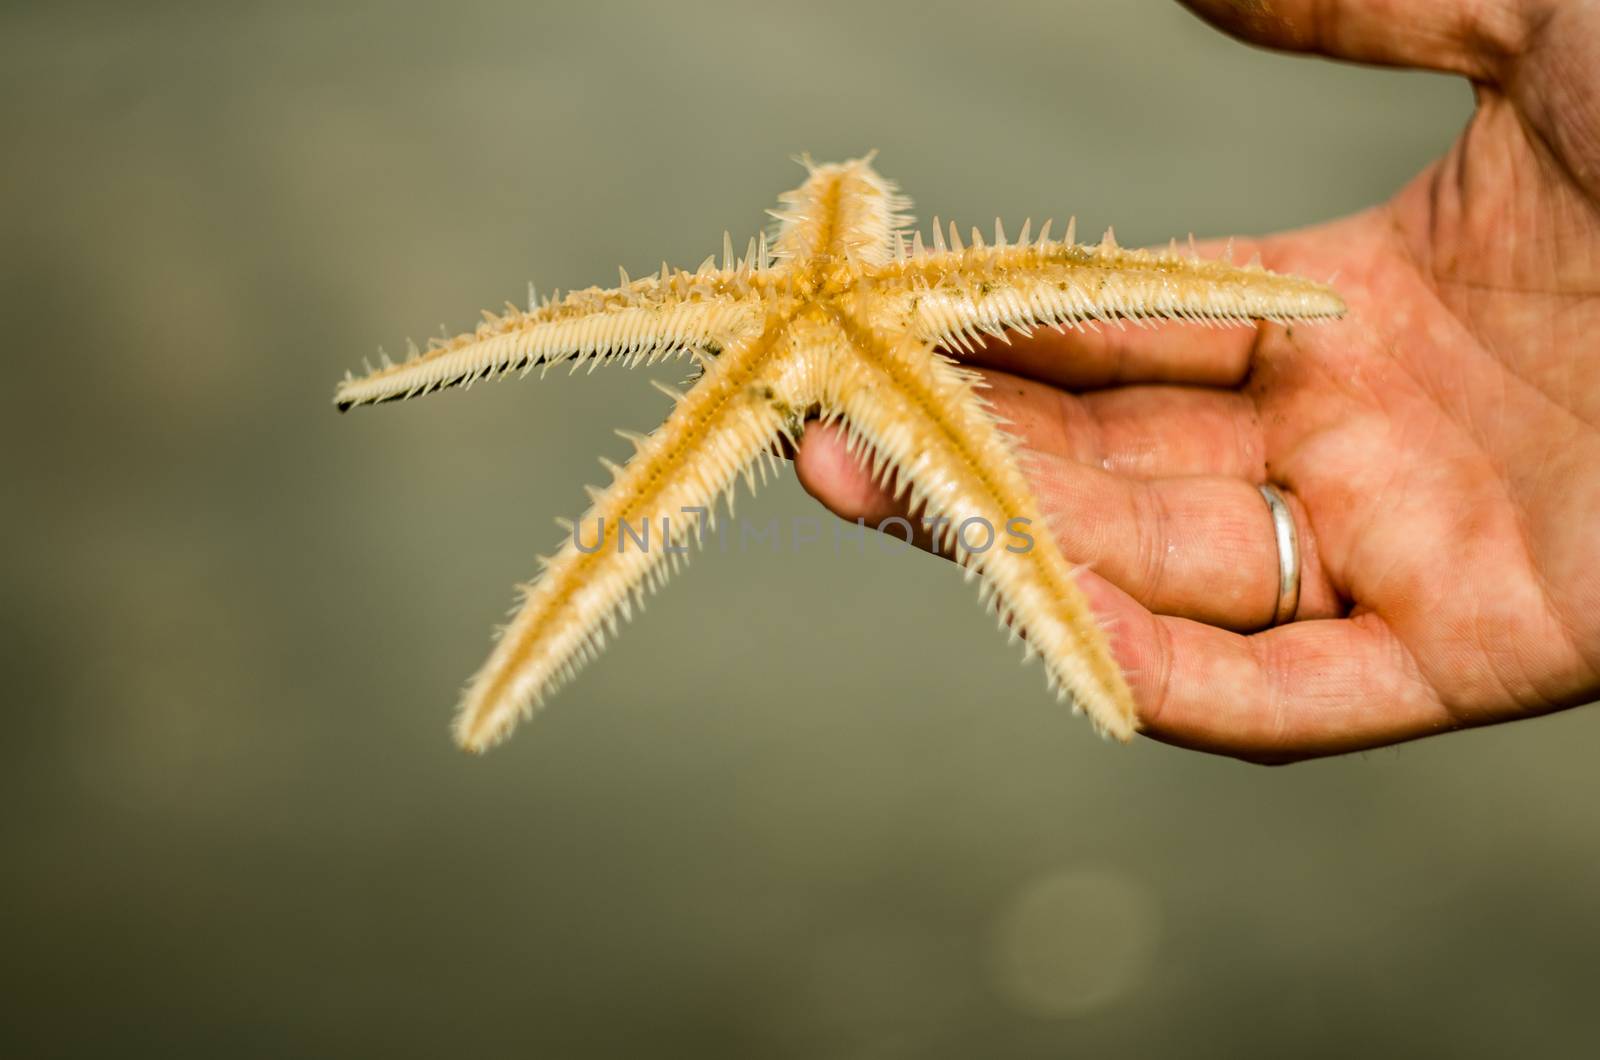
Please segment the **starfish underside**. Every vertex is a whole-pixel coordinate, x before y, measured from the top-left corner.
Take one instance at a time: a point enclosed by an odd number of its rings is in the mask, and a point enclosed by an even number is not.
[[[630,434],[637,453],[592,495],[593,505],[530,584],[489,658],[465,689],[453,730],[461,746],[480,751],[496,743],[582,665],[699,541],[703,521],[684,513],[715,509],[719,497],[775,467],[780,442],[796,443],[807,421],[843,422],[850,444],[880,481],[908,494],[912,507],[939,528],[940,544],[980,580],[984,600],[1043,660],[1050,686],[1087,714],[1101,733],[1125,740],[1138,728],[1132,696],[1067,562],[1049,532],[1032,533],[1032,547],[968,549],[955,528],[975,517],[992,528],[1045,523],[1019,462],[1016,444],[986,403],[978,374],[958,363],[980,335],[1045,326],[1085,328],[1112,321],[1180,320],[1214,325],[1330,319],[1345,309],[1329,287],[1250,266],[1118,247],[1109,236],[1094,248],[1040,234],[1007,241],[998,223],[990,245],[976,232],[964,247],[952,224],[947,242],[935,220],[931,247],[909,229],[908,202],[867,160],[808,167],[805,183],[780,197],[772,239],[763,234],[737,262],[726,234],[721,267],[710,257],[695,271],[672,269],[607,290],[589,288],[485,317],[478,328],[340,385],[338,408],[396,400],[552,363],[651,362],[674,355],[692,357],[701,373],[652,435]],[[637,528],[660,527],[652,548],[639,542]]]

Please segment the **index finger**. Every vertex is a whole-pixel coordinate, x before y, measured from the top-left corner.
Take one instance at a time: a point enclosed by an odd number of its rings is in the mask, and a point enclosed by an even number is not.
[[[1223,387],[1239,386],[1247,374],[1260,328],[1243,326],[1216,329],[1178,323],[1146,325],[1104,325],[1096,330],[1074,331],[1043,327],[1026,336],[1012,332],[1008,342],[984,335],[975,352],[960,352],[959,360],[972,365],[996,369],[1073,390],[1158,382]]]
[[[1225,387],[1237,386],[1245,379],[1261,332],[1261,326],[1238,325],[1206,326],[1181,321],[1161,322],[1133,319],[1076,328],[1069,326],[1038,326],[1029,335],[1011,330],[1004,339],[980,334],[973,343],[976,349],[948,351],[961,362],[995,369],[1071,389],[1093,389],[1137,383],[1170,383]],[[1229,240],[1196,244],[1195,253],[1204,260],[1227,257],[1231,251],[1234,260],[1248,260],[1262,252],[1263,243]]]

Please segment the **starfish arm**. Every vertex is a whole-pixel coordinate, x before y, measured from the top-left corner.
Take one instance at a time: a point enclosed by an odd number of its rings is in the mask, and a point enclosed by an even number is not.
[[[333,399],[340,411],[359,405],[406,399],[457,385],[570,360],[573,368],[621,359],[630,365],[688,353],[713,352],[760,326],[763,296],[772,274],[756,272],[752,261],[721,270],[712,270],[709,261],[696,272],[668,272],[608,289],[590,288],[524,311],[508,304],[504,315],[485,310],[483,322],[474,330],[449,339],[433,339],[427,352],[414,349],[402,364],[386,364],[362,377],[347,376]]]
[[[767,212],[779,222],[774,245],[776,258],[781,262],[813,261],[825,256],[873,266],[888,262],[902,230],[909,221],[910,200],[899,194],[898,187],[871,168],[871,156],[839,164],[815,165],[807,156],[801,159],[808,169],[808,178],[801,186],[780,196],[780,207]]]
[[[1051,686],[1088,714],[1099,731],[1123,741],[1138,728],[1131,693],[1072,571],[1048,529],[1017,460],[1014,445],[979,394],[975,374],[944,358],[915,336],[878,330],[858,317],[842,312],[836,320],[856,354],[830,375],[821,403],[824,419],[843,419],[849,440],[882,483],[910,491],[911,508],[932,524],[936,536],[981,582],[985,600],[1044,660]]]
[[[1331,287],[1295,276],[1273,273],[1254,263],[1244,266],[1181,255],[1174,249],[1160,253],[1119,248],[1109,237],[1095,248],[1063,242],[983,246],[974,231],[975,245],[906,255],[873,270],[864,283],[882,294],[883,318],[951,351],[970,349],[980,333],[1001,337],[1008,328],[1025,331],[1035,326],[1077,327],[1115,321],[1178,320],[1209,324],[1232,324],[1263,320],[1286,322],[1335,318],[1346,311],[1343,301]]]
[[[785,386],[775,352],[784,345],[784,322],[774,313],[760,332],[726,348],[686,395],[674,394],[675,406],[665,423],[650,436],[632,436],[638,451],[604,489],[591,490],[593,504],[534,582],[523,587],[521,603],[484,666],[467,685],[455,722],[455,738],[465,748],[481,752],[496,743],[597,652],[646,596],[685,560],[691,543],[699,540],[721,495],[731,496],[741,472],[752,487],[758,469],[763,480],[777,462],[773,444],[789,430],[786,411],[775,398]]]

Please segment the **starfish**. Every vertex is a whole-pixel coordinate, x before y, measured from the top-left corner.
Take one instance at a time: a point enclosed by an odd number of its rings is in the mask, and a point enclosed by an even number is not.
[[[1127,741],[1138,727],[1132,695],[1068,562],[1048,532],[995,540],[996,530],[1044,523],[1013,439],[983,396],[981,376],[958,362],[986,335],[1168,319],[1216,325],[1313,320],[1340,316],[1344,303],[1329,287],[1300,278],[1193,256],[1118,248],[1110,230],[1097,247],[1049,239],[1049,228],[1008,241],[998,221],[990,244],[974,229],[966,246],[951,224],[947,241],[935,218],[930,244],[910,229],[909,200],[874,170],[869,157],[820,166],[803,157],[807,179],[780,199],[771,236],[763,232],[738,261],[725,232],[721,265],[710,257],[693,272],[663,265],[658,275],[540,300],[485,316],[478,328],[343,382],[334,398],[338,409],[403,399],[536,367],[691,358],[699,374],[685,394],[662,386],[675,403],[664,423],[650,436],[621,432],[637,450],[604,488],[589,488],[593,504],[528,586],[490,656],[463,692],[453,731],[462,747],[481,752],[502,739],[598,651],[705,534],[706,516],[738,483],[777,468],[783,442],[795,445],[808,422],[843,423],[850,449],[930,523],[937,543],[981,582],[981,596],[1031,655],[1042,657],[1049,687],[1087,715],[1101,734]]]

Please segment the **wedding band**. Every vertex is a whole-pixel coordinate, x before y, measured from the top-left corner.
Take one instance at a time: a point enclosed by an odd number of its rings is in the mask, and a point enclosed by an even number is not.
[[[1272,485],[1264,484],[1258,487],[1271,516],[1278,554],[1279,579],[1276,605],[1269,626],[1280,625],[1292,619],[1298,608],[1301,583],[1301,567],[1295,522],[1282,494]]]

